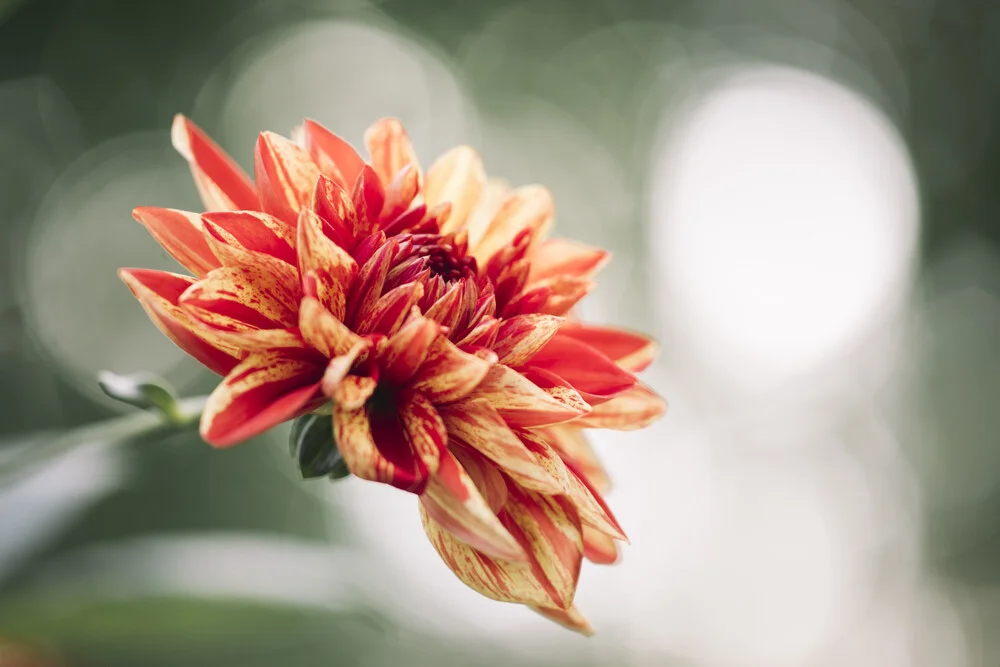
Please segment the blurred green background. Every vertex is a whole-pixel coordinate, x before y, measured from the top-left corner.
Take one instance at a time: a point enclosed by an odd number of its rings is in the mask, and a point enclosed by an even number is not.
[[[1000,189],[994,184],[1000,164],[1000,5],[969,0],[534,0],[529,2],[433,0],[175,0],[169,3],[98,0],[0,1],[0,251],[0,472],[0,515],[0,666],[237,665],[595,665],[733,667],[988,667],[1000,662],[1000,507]],[[177,111],[191,115],[246,167],[259,130],[289,131],[309,115],[357,143],[369,122],[390,114],[404,120],[425,163],[456,142],[478,146],[490,173],[517,183],[544,182],[557,197],[559,233],[613,249],[615,259],[584,309],[588,317],[654,332],[664,351],[646,379],[672,402],[667,420],[644,433],[594,435],[617,486],[609,498],[633,542],[615,568],[585,567],[578,600],[599,634],[579,639],[523,609],[483,600],[454,580],[423,538],[412,496],[352,479],[338,485],[298,481],[280,431],[229,451],[212,451],[191,432],[115,448],[74,429],[128,412],[101,395],[93,378],[99,369],[159,371],[187,395],[209,392],[215,380],[162,338],[114,275],[118,266],[172,267],[171,261],[129,216],[134,205],[199,207],[186,166],[169,148],[169,122]],[[71,438],[82,444],[42,465],[22,469],[9,463]]]

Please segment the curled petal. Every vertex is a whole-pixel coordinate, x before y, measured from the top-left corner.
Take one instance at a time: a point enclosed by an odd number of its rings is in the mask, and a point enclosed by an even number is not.
[[[536,490],[541,490],[551,493],[560,493],[563,487],[562,482],[540,463],[526,445],[508,426],[503,419],[488,402],[481,400],[468,400],[438,408],[450,435],[493,462],[502,470],[524,484]]]
[[[597,564],[609,565],[617,562],[620,556],[617,543],[614,538],[606,534],[588,526],[583,526],[584,557]]]
[[[527,559],[525,551],[501,523],[494,510],[483,497],[472,477],[454,455],[445,448],[441,454],[439,469],[431,478],[421,499],[423,508],[431,518],[445,530],[485,555],[504,560],[523,561]]]
[[[522,230],[530,230],[535,237],[542,236],[554,220],[554,205],[551,194],[546,188],[536,185],[518,188],[509,194],[499,209],[479,243],[474,246],[472,253],[480,263],[485,263],[499,250],[509,244]]]
[[[431,345],[440,334],[440,327],[435,323],[420,316],[418,311],[417,317],[413,317],[394,335],[390,338],[382,353],[380,364],[384,379],[394,386],[402,386],[408,382],[427,358]]]
[[[610,253],[602,249],[589,246],[572,240],[560,238],[551,238],[538,243],[532,250],[530,256],[531,264],[530,283],[565,275],[582,279],[592,278],[610,259]]]
[[[442,453],[447,450],[447,432],[443,420],[431,402],[424,396],[416,392],[402,392],[398,398],[401,421],[409,443],[416,457],[421,460],[429,476],[433,476],[438,472]]]
[[[634,375],[622,369],[604,355],[589,345],[571,337],[559,334],[552,338],[531,360],[531,367],[548,371],[555,374],[565,380],[592,406],[596,405],[624,392],[636,385],[637,381]]]
[[[257,141],[255,155],[255,174],[259,193],[260,205],[264,211],[279,218],[292,225],[296,224],[300,210],[308,204],[319,176],[319,169],[304,149],[288,139],[271,132],[262,132]]]
[[[362,407],[354,410],[348,410],[334,402],[333,416],[335,433],[338,445],[346,463],[351,472],[360,478],[389,484],[398,488],[420,494],[426,486],[428,478],[428,469],[423,459],[415,454],[404,428],[399,414],[392,410],[373,410]]]
[[[323,222],[315,213],[308,209],[303,209],[298,219],[298,267],[303,280],[310,274],[315,281],[316,297],[338,319],[343,320],[347,310],[347,299],[358,272],[357,262],[343,249],[323,234]]]
[[[574,605],[567,609],[563,609],[547,607],[531,606],[532,610],[566,628],[574,631],[586,636],[592,636],[594,632],[590,624]]]
[[[526,551],[528,558],[525,562],[494,559],[476,550],[441,527],[422,507],[421,512],[425,530],[431,542],[449,568],[467,585],[488,597],[502,601],[528,604],[549,608],[568,609],[572,604],[582,559],[582,540],[579,520],[572,506],[564,498],[526,492],[515,487],[507,504],[501,514],[502,523]]]
[[[618,430],[635,430],[647,427],[665,414],[668,406],[665,400],[660,397],[650,388],[642,384],[638,384],[627,391],[602,404],[595,406],[590,413],[573,422],[574,426],[589,428],[602,428]]]
[[[301,294],[294,268],[282,262],[276,262],[270,268],[255,265],[222,267],[214,270],[188,288],[180,299],[181,306],[201,320],[217,328],[230,330],[261,329],[281,329],[297,325],[297,309]],[[277,267],[285,267],[285,271],[279,271]]]
[[[359,357],[367,351],[370,345],[369,341],[360,338],[349,350],[330,359],[324,373],[321,386],[324,394],[332,398],[346,410],[353,410],[359,408],[364,404],[374,391],[376,383],[374,378],[363,378],[371,382],[361,382],[362,378],[349,375]],[[340,386],[349,380],[350,384],[341,391]]]
[[[195,275],[200,277],[221,264],[213,253],[204,239],[201,219],[198,214],[178,210],[152,207],[139,207],[133,210],[133,217],[143,224],[160,245],[185,268]]]
[[[492,367],[486,377],[469,398],[485,399],[512,426],[533,427],[559,423],[574,419],[584,414],[581,408],[568,405],[549,394],[516,371],[506,366],[499,364]]]
[[[299,310],[299,325],[303,338],[314,348],[326,357],[330,358],[345,354],[357,344],[361,342],[361,338],[335,317],[315,297],[307,296],[302,299]]]
[[[555,336],[564,322],[564,318],[547,315],[532,314],[528,315],[520,315],[504,320],[499,329],[496,343],[493,347],[499,358],[500,363],[514,367],[526,362]]]
[[[591,346],[612,360],[620,367],[636,374],[647,368],[659,351],[656,342],[644,335],[624,329],[573,322],[568,322],[560,331],[561,335],[567,336]]]
[[[194,282],[190,277],[165,272],[146,269],[123,269],[119,269],[119,275],[136,297],[155,325],[179,347],[217,374],[226,375],[239,361],[240,350],[204,331],[199,322],[177,305],[178,297]]]
[[[350,144],[315,121],[306,118],[303,127],[303,136],[306,149],[323,174],[344,188],[350,188],[353,184],[364,165],[364,160]]]
[[[485,358],[462,351],[443,336],[439,336],[431,345],[423,363],[412,378],[411,386],[426,395],[435,403],[446,403],[456,401],[466,396],[475,389],[487,375],[496,358],[491,352],[484,354]]]
[[[482,162],[477,152],[468,146],[458,146],[441,155],[429,168],[424,187],[424,200],[429,209],[446,202],[451,204],[451,213],[441,228],[441,233],[453,233],[463,228],[470,213],[480,197],[486,182],[486,177]]]
[[[296,266],[295,229],[283,221],[262,212],[254,211],[234,211],[232,212],[214,212],[206,213],[201,216],[207,233],[218,242],[228,246],[267,255]]]
[[[199,128],[183,115],[177,114],[173,122],[171,136],[173,147],[189,162],[195,183],[206,209],[211,210],[226,210],[253,209],[257,207],[258,199],[257,192],[248,175],[216,144]]]
[[[298,416],[311,407],[316,398],[323,367],[318,359],[293,349],[252,353],[231,371],[209,397],[202,416],[200,431],[203,438],[216,447],[231,446],[257,435],[280,423]]]
[[[375,122],[365,133],[364,140],[371,156],[371,164],[383,184],[389,184],[405,166],[412,165],[418,175],[419,183],[419,165],[415,152],[408,136],[401,122],[393,118],[388,118]]]
[[[354,410],[362,407],[374,393],[377,387],[377,380],[370,376],[347,375],[339,382],[334,389],[326,392],[327,377],[324,375],[324,393],[328,393],[332,400],[346,410]]]

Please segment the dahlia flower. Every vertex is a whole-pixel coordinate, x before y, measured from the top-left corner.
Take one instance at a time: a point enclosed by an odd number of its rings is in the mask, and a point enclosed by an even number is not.
[[[199,431],[216,448],[238,444],[280,423],[312,413],[331,415],[333,438],[349,471],[362,479],[385,483],[416,495],[425,532],[445,563],[464,583],[491,599],[525,604],[570,628],[589,633],[589,625],[572,604],[583,559],[612,564],[625,534],[602,498],[609,482],[582,433],[589,428],[637,429],[662,416],[666,403],[635,377],[655,356],[655,343],[638,333],[580,322],[571,314],[609,255],[604,250],[547,235],[555,214],[550,192],[536,185],[513,189],[486,177],[478,153],[462,145],[443,154],[424,172],[399,121],[379,120],[366,133],[367,161],[346,141],[308,119],[291,140],[266,131],[257,139],[253,180],[189,119],[178,115],[171,130],[174,146],[188,162],[207,212],[141,207],[133,215],[191,275],[143,269],[121,269],[119,273],[157,326],[181,348],[224,378],[208,399]]]

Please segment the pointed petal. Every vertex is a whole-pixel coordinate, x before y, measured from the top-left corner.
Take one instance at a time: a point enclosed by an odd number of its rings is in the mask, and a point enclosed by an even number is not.
[[[232,212],[212,212],[201,215],[206,232],[217,241],[233,247],[270,256],[295,266],[297,262],[295,247],[295,229],[283,221],[262,212],[254,211],[236,211]]]
[[[401,122],[393,118],[385,118],[374,123],[365,133],[364,140],[371,156],[371,165],[384,185],[388,185],[405,166],[412,165],[419,175],[419,165],[416,155],[409,138]]]
[[[554,399],[571,409],[583,414],[589,413],[592,408],[583,398],[577,390],[568,382],[552,372],[529,365],[517,369],[524,377]]]
[[[567,381],[591,406],[604,402],[634,387],[638,381],[634,375],[620,368],[611,360],[589,345],[569,336],[558,334],[533,356],[530,363],[531,367],[548,371]]]
[[[380,220],[385,200],[385,186],[376,173],[370,166],[364,165],[352,189],[352,200],[356,214],[355,228],[357,237],[363,237],[373,232]]]
[[[412,318],[394,335],[389,340],[380,360],[383,375],[388,382],[397,386],[401,386],[407,383],[426,359],[432,343],[440,335],[440,328],[436,323],[418,316]]]
[[[608,475],[582,430],[571,423],[570,425],[550,426],[542,430],[546,440],[578,475],[585,479],[591,486],[601,493],[607,493],[612,486]]]
[[[190,165],[196,186],[207,210],[222,210],[255,209],[258,204],[257,192],[248,175],[216,144],[199,128],[183,115],[178,114],[174,119],[171,134],[172,145]]]
[[[422,283],[414,282],[394,288],[381,296],[375,303],[371,310],[355,327],[357,332],[363,335],[373,333],[377,333],[391,336],[396,333],[403,322],[410,314],[411,310],[424,293]]]
[[[530,608],[541,615],[569,629],[588,637],[592,636],[594,632],[591,626],[584,616],[580,613],[574,605],[565,610],[556,608],[548,607],[531,606]]]
[[[486,182],[486,177],[482,162],[477,152],[468,146],[458,146],[441,155],[432,165],[428,171],[424,188],[424,200],[429,209],[448,201],[452,207],[450,216],[441,229],[441,233],[452,233],[464,228],[467,219],[480,197]]]
[[[487,375],[496,358],[491,352],[486,359],[462,351],[443,336],[439,336],[431,345],[426,358],[413,377],[411,387],[422,392],[436,404],[456,401],[466,396],[475,389]]]
[[[307,296],[302,299],[299,310],[299,327],[306,342],[326,357],[330,358],[345,354],[362,340],[334,316],[315,297]]]
[[[346,189],[352,187],[357,177],[364,165],[364,160],[350,144],[315,121],[306,118],[303,127],[303,134],[305,146],[310,155],[323,173]]]
[[[563,487],[561,491],[574,505],[580,517],[582,523],[617,539],[628,540],[617,520],[598,492],[587,485],[572,468],[566,464],[542,436],[529,432],[523,432],[519,434],[522,440],[532,453],[554,478],[561,480]]]
[[[386,277],[397,247],[395,241],[389,240],[381,244],[367,261],[361,266],[350,293],[346,315],[344,321],[353,324],[357,323],[365,318],[371,312],[382,293]]]
[[[529,281],[533,283],[545,279],[564,275],[584,279],[592,278],[610,259],[610,252],[567,239],[559,238],[551,238],[538,243],[532,250],[530,254],[531,268]]]
[[[494,462],[505,472],[524,484],[534,489],[554,493],[562,492],[563,484],[544,467],[523,442],[507,425],[503,419],[488,402],[480,400],[468,400],[450,405],[437,407],[452,439],[462,443]]]
[[[385,199],[380,216],[382,220],[393,221],[408,209],[419,192],[421,176],[419,170],[411,163],[402,168],[385,188]]]
[[[523,230],[529,229],[537,235],[543,234],[554,220],[554,204],[550,192],[543,187],[535,185],[521,187],[510,193],[496,214],[483,237],[471,252],[481,264],[485,264],[493,254],[507,245]]]
[[[308,205],[319,176],[319,170],[305,149],[286,138],[271,132],[262,132],[257,141],[255,153],[255,175],[259,192],[260,206],[266,212],[277,217],[291,225],[295,225],[300,211]]]
[[[195,275],[200,277],[220,265],[218,260],[208,246],[203,236],[201,219],[198,214],[178,210],[152,207],[138,207],[133,210],[133,217],[147,228],[150,233],[165,250],[185,268]]]
[[[574,426],[589,428],[602,428],[618,430],[635,430],[644,428],[655,422],[665,414],[668,406],[666,401],[660,397],[650,388],[642,384],[638,384],[627,391],[616,396],[610,400],[594,407],[590,413],[573,422]]]
[[[538,311],[554,315],[566,315],[588,294],[594,289],[596,283],[587,279],[563,275],[542,280],[532,285],[532,289],[545,289],[548,293],[544,305],[540,307]]]
[[[252,353],[230,372],[209,397],[202,416],[200,431],[203,438],[215,447],[231,446],[257,435],[280,423],[298,416],[316,397],[323,366],[316,359],[299,351],[280,350]]]
[[[550,395],[516,371],[504,365],[498,364],[491,368],[488,375],[470,396],[470,398],[481,398],[490,403],[511,426],[532,427],[563,422],[579,417],[582,413],[580,409],[573,408]]]
[[[547,344],[560,329],[565,319],[548,315],[531,314],[516,316],[503,321],[499,329],[496,343],[493,347],[499,358],[499,362],[509,366],[516,367],[526,362]]]
[[[325,176],[320,176],[315,187],[309,208],[324,221],[323,231],[325,235],[337,245],[347,250],[353,248],[357,239],[360,235],[357,226],[358,222],[351,197],[347,190],[337,183]]]
[[[455,456],[445,449],[442,453],[438,471],[431,478],[421,500],[422,507],[430,517],[445,530],[485,555],[502,560],[524,561],[528,558],[524,550],[502,524],[477,487],[473,479]]]
[[[180,297],[180,305],[187,311],[204,322],[217,328],[230,330],[261,329],[281,329],[298,325],[297,307],[301,296],[297,276],[293,268],[283,262],[275,262],[272,267],[250,266],[226,266],[213,270],[202,279],[191,285]],[[285,267],[284,271],[277,271],[278,266]]]
[[[579,520],[572,507],[565,499],[522,491],[515,486],[501,517],[503,524],[527,552],[527,563],[494,559],[474,549],[445,530],[420,507],[425,530],[432,544],[450,569],[467,585],[488,597],[503,601],[566,609],[572,605],[582,559],[582,542]]]
[[[658,346],[652,339],[639,333],[619,328],[572,322],[568,322],[560,331],[561,335],[567,336],[591,346],[612,360],[620,367],[636,374],[646,369],[658,353]]]
[[[226,375],[238,362],[239,351],[220,341],[202,335],[199,325],[193,317],[176,305],[177,299],[194,282],[191,278],[166,272],[143,269],[123,269],[119,269],[119,275],[139,301],[155,325],[179,347],[217,374]]]
[[[344,320],[347,309],[347,299],[358,273],[357,263],[346,251],[323,234],[323,222],[315,213],[308,209],[303,209],[298,221],[297,249],[298,253],[298,267],[304,281],[307,274],[315,276],[317,298],[337,319]]]
[[[608,565],[616,563],[620,556],[616,540],[612,537],[606,534],[588,526],[583,526],[584,556],[589,560],[597,564]]]

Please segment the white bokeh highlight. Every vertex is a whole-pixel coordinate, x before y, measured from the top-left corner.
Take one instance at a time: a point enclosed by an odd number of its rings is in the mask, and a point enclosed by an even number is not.
[[[869,102],[835,82],[799,70],[766,67],[741,70],[726,77],[665,126],[660,149],[654,153],[650,176],[651,233],[661,285],[661,307],[685,343],[715,369],[730,377],[760,383],[812,370],[858,340],[906,290],[917,237],[918,209],[914,176],[908,155],[893,126]]]

